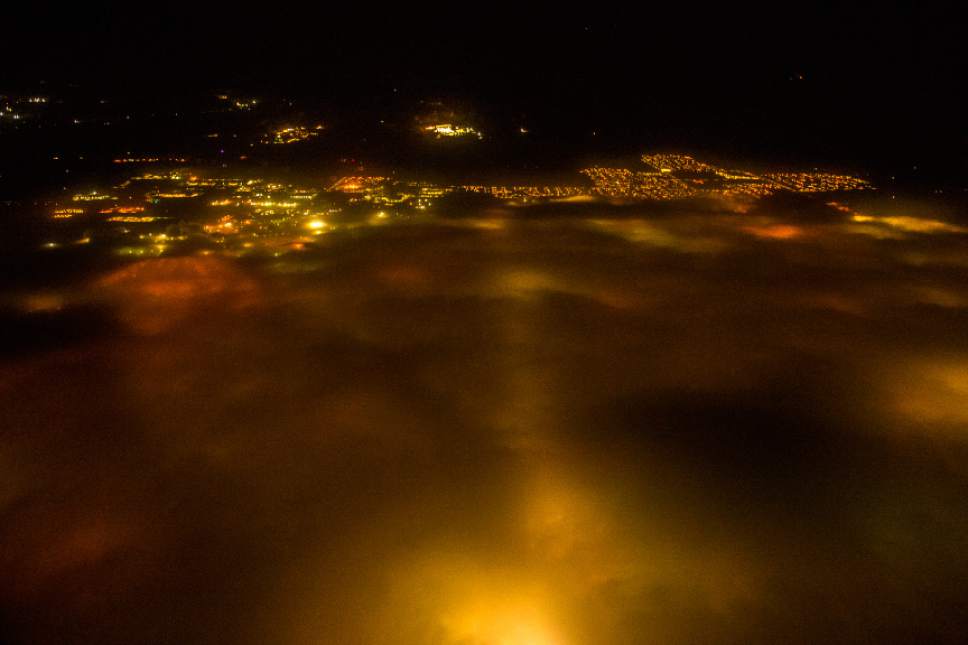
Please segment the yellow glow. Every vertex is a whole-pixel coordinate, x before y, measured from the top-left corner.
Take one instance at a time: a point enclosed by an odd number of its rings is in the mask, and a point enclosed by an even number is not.
[[[100,194],[96,191],[91,191],[90,193],[84,194],[78,194],[73,196],[71,200],[76,201],[85,202],[94,201],[100,201],[113,200],[117,198],[107,194]]]
[[[481,139],[481,133],[474,128],[469,126],[462,126],[449,123],[427,125],[423,128],[424,132],[440,137],[445,137],[476,136]]]
[[[587,225],[591,228],[634,242],[662,248],[667,248],[686,253],[714,253],[722,251],[729,247],[728,243],[717,237],[713,237],[681,235],[644,219],[630,219],[612,220],[602,219],[588,220]]]
[[[168,192],[166,193],[155,193],[153,194],[149,193],[148,198],[164,199],[184,199],[197,197],[200,193],[172,192]]]
[[[877,217],[859,214],[854,214],[851,219],[856,222],[865,223],[875,223],[885,225],[905,232],[924,233],[961,233],[968,232],[968,228],[951,224],[938,220],[918,218],[907,216],[893,216]]]
[[[279,145],[291,144],[307,140],[318,135],[324,128],[323,124],[316,124],[315,126],[309,127],[299,125],[297,126],[286,126],[278,129],[266,135],[263,139],[263,143]]]
[[[442,619],[443,627],[448,632],[452,642],[497,645],[559,645],[562,641],[554,636],[538,610],[526,601],[504,601],[494,598],[483,598],[460,608]]]
[[[907,365],[902,373],[894,373],[889,386],[889,390],[894,401],[894,409],[918,424],[947,424],[962,431],[968,420],[968,358],[946,358],[938,360],[919,359]]]
[[[150,216],[114,216],[106,219],[109,222],[134,223],[145,223],[154,221],[157,218]]]

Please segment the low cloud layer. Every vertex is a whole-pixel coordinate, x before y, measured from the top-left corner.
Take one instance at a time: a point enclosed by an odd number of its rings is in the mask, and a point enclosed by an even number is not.
[[[958,642],[963,634],[968,571],[968,468],[968,268],[965,230],[947,214],[893,208],[870,199],[841,209],[812,201],[766,202],[746,214],[706,206],[681,212],[607,209],[593,203],[521,216],[513,209],[414,224],[391,224],[262,261],[193,256],[141,260],[7,298],[1,322],[7,331],[0,372],[0,629],[7,642],[337,643],[575,645],[633,642],[699,643]]]

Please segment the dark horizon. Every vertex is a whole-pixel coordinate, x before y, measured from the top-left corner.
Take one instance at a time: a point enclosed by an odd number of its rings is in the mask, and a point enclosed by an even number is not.
[[[0,77],[0,90],[49,91],[92,97],[108,96],[170,106],[223,90],[291,99],[341,115],[344,122],[371,122],[433,98],[463,103],[496,120],[527,120],[541,124],[557,138],[596,131],[605,150],[627,153],[656,144],[722,155],[757,156],[776,162],[785,155],[811,162],[877,167],[884,175],[914,175],[947,182],[966,173],[966,59],[961,53],[960,23],[943,8],[863,6],[804,8],[783,17],[765,7],[659,7],[574,14],[493,7],[489,12],[396,10],[383,14],[351,9],[266,8],[257,12],[202,5],[182,8],[79,7],[57,10],[17,9],[0,46],[6,65]]]

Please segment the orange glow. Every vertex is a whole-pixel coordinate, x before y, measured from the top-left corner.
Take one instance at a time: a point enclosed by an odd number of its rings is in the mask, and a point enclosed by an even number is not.
[[[132,214],[144,212],[145,208],[142,206],[119,206],[115,207],[98,210],[99,214]]]
[[[228,235],[238,233],[238,225],[232,215],[223,215],[216,223],[203,225],[203,230],[209,234],[217,234]]]
[[[109,274],[96,282],[95,287],[100,296],[117,302],[123,319],[136,331],[150,334],[162,331],[177,323],[199,308],[220,302],[230,307],[246,307],[255,302],[257,297],[257,285],[239,269],[229,262],[209,257],[180,257],[155,259],[140,261]]]
[[[755,225],[750,226],[744,226],[741,230],[760,238],[766,239],[785,240],[798,238],[804,235],[803,229],[797,226],[789,225],[765,225],[761,226]]]

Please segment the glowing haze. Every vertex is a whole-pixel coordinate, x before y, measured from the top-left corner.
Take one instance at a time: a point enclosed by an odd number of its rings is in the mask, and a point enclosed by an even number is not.
[[[7,294],[3,316],[11,335],[0,372],[0,604],[4,630],[15,642],[537,645],[628,643],[752,643],[893,642],[917,634],[921,642],[958,642],[967,568],[968,266],[964,225],[926,204],[892,205],[865,195],[852,203],[766,201],[742,209],[686,201],[675,207],[562,204],[531,211],[509,206],[415,220],[374,219],[375,225],[327,232],[313,244],[248,259],[197,253],[133,258],[54,285]],[[313,218],[304,227],[324,231],[327,223]]]

